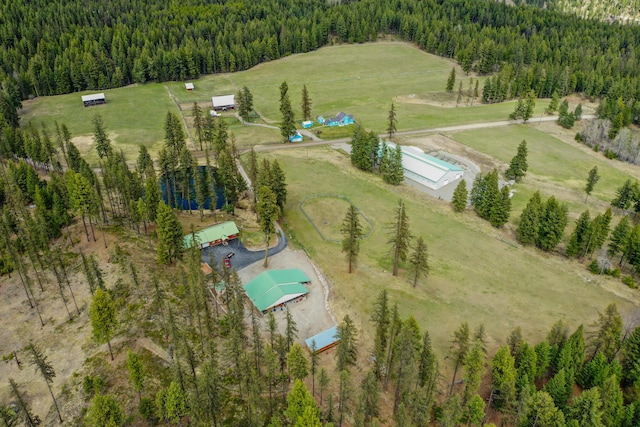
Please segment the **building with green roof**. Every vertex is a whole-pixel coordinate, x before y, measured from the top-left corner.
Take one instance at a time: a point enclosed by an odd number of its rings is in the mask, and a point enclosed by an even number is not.
[[[306,295],[308,291],[305,285],[312,281],[301,269],[294,269],[265,271],[252,280],[244,285],[244,290],[249,298],[260,312],[264,313],[276,307]]]
[[[198,243],[200,249],[221,244],[226,244],[233,239],[238,238],[239,231],[236,225],[233,221],[228,221],[223,223],[217,224],[196,232],[195,237]],[[184,247],[188,248],[192,247],[193,234],[190,233],[184,236]]]

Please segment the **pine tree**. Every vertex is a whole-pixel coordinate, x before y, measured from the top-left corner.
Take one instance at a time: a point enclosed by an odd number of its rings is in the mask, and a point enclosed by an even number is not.
[[[453,67],[448,77],[446,87],[446,91],[451,94],[455,85],[456,77],[456,72],[455,67]]]
[[[388,226],[389,232],[388,231],[389,239],[387,243],[391,246],[390,252],[393,254],[393,276],[397,276],[400,261],[405,261],[408,253],[409,244],[412,237],[409,228],[409,219],[407,215],[404,203],[400,200],[397,207],[394,210],[394,222]]]
[[[468,197],[468,193],[465,179],[461,179],[454,192],[451,203],[455,212],[462,212],[466,209]]]
[[[609,363],[615,358],[622,344],[622,332],[623,322],[615,303],[607,305],[604,313],[598,313],[598,320],[592,326],[594,330],[590,335],[590,347],[593,358],[598,353],[602,352]]]
[[[536,192],[531,198],[522,213],[520,219],[520,223],[516,231],[516,235],[521,243],[527,245],[534,244],[537,240],[541,217],[543,212],[543,207],[539,192]]]
[[[595,387],[594,388],[584,391],[578,396],[574,398],[572,403],[568,409],[568,419],[577,421],[577,425],[584,427],[602,427],[602,402],[600,398],[599,388]]]
[[[422,237],[418,237],[414,250],[409,259],[410,266],[410,270],[412,274],[413,278],[413,287],[415,288],[420,277],[422,276],[427,277],[429,273],[428,253],[427,246]]]
[[[341,227],[341,233],[343,237],[342,242],[342,252],[346,253],[348,264],[348,272],[351,273],[356,262],[360,247],[360,240],[364,234],[360,222],[358,209],[353,205],[349,206]]]
[[[467,405],[475,395],[479,392],[481,381],[486,369],[486,355],[483,348],[483,343],[479,340],[475,340],[465,357],[464,363],[465,373],[465,387],[462,401],[463,405]]]
[[[373,371],[369,370],[367,372],[362,380],[360,388],[360,402],[358,410],[359,413],[364,414],[363,421],[365,425],[370,425],[373,418],[380,417],[379,391],[376,376]]]
[[[202,109],[201,109],[195,100],[192,108],[193,124],[195,130],[196,136],[196,140],[199,146],[201,151],[203,150],[204,134],[204,130],[205,122],[204,122]]]
[[[92,328],[92,334],[94,339],[99,343],[107,342],[112,362],[114,357],[110,342],[115,332],[118,325],[116,306],[108,292],[98,288],[93,297],[90,308],[90,317]]]
[[[525,176],[528,169],[527,158],[528,153],[526,140],[523,140],[518,147],[517,153],[512,159],[509,167],[505,173],[505,177],[510,180],[513,180],[517,182],[521,182],[523,177]]]
[[[516,377],[515,361],[507,346],[503,346],[498,351],[492,360],[491,364],[492,368],[492,379],[494,395],[493,405],[500,411],[504,412],[508,411],[515,399],[516,387],[515,389]]]
[[[338,427],[342,426],[344,416],[351,413],[351,402],[353,390],[352,389],[352,383],[351,376],[347,370],[342,370],[339,374],[338,402],[338,413],[339,411]]]
[[[279,164],[278,160],[275,158],[271,166],[270,174],[272,180],[270,186],[271,190],[275,193],[276,197],[276,201],[278,206],[280,210],[281,215],[284,215],[284,211],[287,199],[286,180],[285,174]]]
[[[337,327],[335,338],[339,343],[336,355],[336,368],[339,372],[348,369],[349,366],[354,366],[357,360],[358,350],[357,330],[351,318],[346,314],[341,322]]]
[[[463,322],[459,328],[454,333],[454,339],[451,346],[451,356],[454,362],[454,370],[451,384],[448,395],[451,395],[456,382],[456,377],[458,369],[463,366],[470,346],[470,337],[469,326],[467,322]]]
[[[146,374],[140,355],[134,352],[129,351],[127,357],[127,368],[129,372],[129,379],[135,391],[138,393],[140,402],[142,400],[141,393],[144,387],[145,380]]]
[[[169,264],[180,257],[183,251],[183,241],[182,228],[173,209],[161,202],[158,206],[156,222],[157,226],[158,244],[157,254],[159,262],[163,264]]]
[[[589,172],[586,185],[584,190],[586,194],[585,200],[585,204],[586,203],[589,196],[592,192],[597,182],[599,181],[600,177],[598,173],[598,171],[597,166],[594,166]]]
[[[301,104],[302,116],[303,121],[307,121],[311,119],[311,112],[312,102],[307,89],[306,85],[303,85],[302,92],[302,100]]]
[[[289,370],[294,379],[299,380],[304,380],[308,375],[309,365],[307,360],[303,353],[302,347],[298,343],[294,343],[291,347],[288,354],[287,358],[288,362]]]
[[[540,220],[540,224],[536,244],[541,250],[549,251],[553,249],[560,241],[567,224],[568,218],[567,209],[566,205],[560,205],[556,200],[554,196],[551,196],[544,205]]]
[[[633,182],[629,179],[625,181],[622,187],[618,189],[616,193],[616,197],[611,201],[611,206],[616,207],[622,210],[627,210],[632,203],[633,202],[638,184]]]
[[[102,427],[107,426],[119,427],[124,425],[126,420],[121,406],[114,396],[97,394],[92,400],[85,421],[89,427]]]
[[[60,422],[62,423],[63,421],[57,401],[52,390],[51,385],[56,375],[55,371],[52,365],[39,347],[32,343],[27,348],[30,354],[31,358],[30,362],[42,376],[46,383],[54,403],[58,416]]]
[[[383,369],[386,351],[388,344],[388,340],[390,321],[390,314],[388,296],[386,289],[383,289],[378,296],[374,304],[374,308],[371,320],[375,325],[374,352],[374,372],[377,379],[383,379],[383,374],[382,369]]]
[[[500,191],[499,196],[496,201],[491,208],[490,213],[490,222],[493,226],[498,228],[501,227],[508,222],[509,217],[511,209],[510,191],[508,186],[504,186]]]
[[[616,226],[612,232],[607,252],[610,257],[613,257],[624,252],[625,247],[631,233],[632,227],[628,216],[624,216]]]
[[[265,256],[263,265],[267,268],[268,256],[268,250],[272,234],[275,230],[275,226],[274,223],[280,215],[280,210],[277,204],[277,197],[268,187],[264,186],[258,190],[258,201],[256,207],[256,211],[258,215],[261,229],[265,237]]]
[[[547,114],[553,114],[558,108],[559,101],[559,97],[557,91],[553,90],[552,97],[550,102],[548,106],[545,110],[546,115]]]
[[[389,139],[392,139],[397,129],[397,120],[395,106],[393,102],[392,102],[388,115],[387,127],[387,131]]]
[[[576,257],[583,254],[586,249],[590,222],[590,215],[588,210],[581,214],[576,223],[576,227],[570,238],[566,251],[568,257]]]

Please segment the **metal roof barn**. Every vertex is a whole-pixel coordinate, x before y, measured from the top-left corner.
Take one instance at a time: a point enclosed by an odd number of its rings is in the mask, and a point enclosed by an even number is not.
[[[265,271],[252,280],[244,285],[244,291],[259,311],[264,312],[307,294],[309,290],[303,285],[312,281],[301,269],[294,269]]]
[[[331,328],[320,333],[305,340],[306,345],[312,353],[320,353],[329,349],[335,346],[339,343],[337,336],[337,325]],[[314,340],[315,342],[315,351],[314,348]]]
[[[230,240],[237,238],[239,234],[239,231],[235,223],[231,221],[227,221],[204,229],[196,232],[195,236],[200,248],[221,244],[225,244]],[[190,233],[184,236],[184,247],[188,248],[192,246],[193,234]]]
[[[424,185],[434,190],[442,187],[463,177],[464,169],[424,153],[421,149],[411,146],[401,146],[402,156],[402,163],[405,177]],[[396,146],[395,143],[387,142],[388,149],[395,150]]]

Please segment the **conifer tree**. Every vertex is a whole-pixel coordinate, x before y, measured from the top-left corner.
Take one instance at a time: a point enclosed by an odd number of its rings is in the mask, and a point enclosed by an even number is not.
[[[543,250],[548,251],[552,250],[559,243],[561,239],[568,220],[567,209],[566,205],[560,205],[553,195],[546,202],[540,218],[540,223],[536,245]]]
[[[479,340],[475,340],[471,346],[465,357],[464,363],[465,373],[465,387],[462,401],[463,405],[467,405],[471,400],[479,391],[481,381],[486,369],[486,355],[483,348],[483,343]]]
[[[183,251],[183,241],[182,228],[173,209],[161,202],[159,202],[156,221],[157,225],[158,244],[157,253],[159,262],[163,264],[169,264],[180,257]]]
[[[342,252],[346,253],[348,264],[348,272],[351,273],[356,262],[360,247],[360,240],[364,234],[360,222],[358,209],[354,205],[350,205],[343,221],[341,228],[341,233],[343,237],[342,242]]]
[[[508,186],[504,186],[500,191],[499,196],[496,200],[491,208],[490,213],[490,222],[493,226],[498,228],[501,227],[508,222],[509,217],[511,209],[510,191]]]
[[[634,183],[629,179],[625,181],[622,187],[619,188],[616,193],[616,197],[611,201],[611,206],[616,207],[622,210],[627,210],[633,202],[638,186],[637,182]]]
[[[277,196],[268,187],[264,186],[259,189],[258,196],[258,201],[256,207],[256,211],[258,215],[261,229],[265,237],[265,248],[264,267],[266,267],[268,262],[268,250],[271,239],[271,235],[275,231],[275,227],[274,223],[280,215],[280,210],[277,204]]]
[[[129,351],[127,355],[127,368],[129,372],[129,379],[134,389],[139,395],[139,400],[142,400],[141,393],[144,387],[146,373],[140,355],[134,352]]]
[[[292,109],[290,99],[288,95],[288,86],[285,80],[280,87],[280,110],[282,117],[280,125],[281,134],[283,138],[283,142],[289,142],[289,138],[296,133],[294,113]]]
[[[536,191],[529,201],[522,213],[520,219],[520,223],[516,231],[516,235],[521,243],[527,245],[534,244],[538,237],[540,222],[543,211],[543,205],[540,197],[540,193]]]
[[[303,121],[307,121],[311,119],[311,112],[312,102],[307,89],[306,85],[303,85],[302,92],[302,100],[301,104],[302,116]]]
[[[597,182],[599,181],[600,177],[598,173],[598,171],[597,166],[594,166],[589,172],[586,185],[584,190],[586,194],[585,200],[585,204],[586,203],[589,196],[592,192]]]
[[[418,237],[414,250],[409,259],[410,266],[410,270],[412,274],[413,278],[413,287],[415,288],[420,277],[422,276],[427,277],[429,273],[428,253],[427,246],[422,237]]]
[[[341,322],[337,327],[335,339],[339,341],[338,350],[336,354],[337,361],[336,366],[337,371],[343,371],[349,368],[349,366],[354,366],[357,360],[358,350],[357,330],[351,318],[346,314]]]
[[[90,317],[92,328],[92,334],[94,339],[99,343],[107,342],[112,362],[114,357],[112,350],[110,341],[114,334],[118,325],[116,306],[108,292],[98,288],[93,297],[90,308]]]
[[[459,183],[454,191],[451,203],[455,212],[462,212],[466,209],[468,197],[468,193],[465,179],[461,179]]]
[[[548,106],[545,110],[546,115],[547,114],[553,114],[558,108],[559,101],[559,97],[557,92],[555,89],[552,94],[551,100]]]
[[[446,87],[446,91],[451,94],[455,85],[456,76],[456,72],[455,67],[452,67],[452,69],[448,77]]]
[[[388,115],[387,127],[387,131],[389,139],[392,139],[397,129],[397,120],[395,106],[393,102],[392,102]]]
[[[590,222],[590,215],[588,210],[582,213],[576,222],[576,227],[570,238],[566,251],[568,257],[576,257],[583,254],[586,249]]]
[[[20,387],[12,378],[9,378],[9,382],[12,396],[17,400],[18,406],[18,417],[22,419],[26,427],[36,427],[41,424],[40,418],[36,415],[32,414],[31,409],[28,404]]]
[[[346,370],[339,371],[338,405],[338,413],[339,411],[338,427],[342,427],[342,423],[345,415],[351,414],[352,409],[351,406],[352,392],[353,394],[352,386],[352,382],[350,373]]]
[[[276,201],[278,206],[280,210],[281,215],[284,215],[284,211],[287,198],[286,179],[284,171],[281,168],[277,159],[274,160],[271,166],[271,179],[272,177],[270,188],[275,193],[276,197]]]
[[[624,216],[616,226],[612,232],[607,252],[610,257],[613,257],[624,252],[625,247],[631,233],[632,227],[628,216]]]
[[[515,389],[516,377],[515,361],[507,346],[503,346],[498,351],[492,360],[491,364],[492,368],[492,380],[494,395],[493,405],[500,411],[504,412],[508,411],[515,399],[516,387]]]
[[[597,353],[603,353],[607,361],[610,362],[615,358],[621,346],[622,340],[622,332],[623,322],[615,303],[607,305],[604,313],[599,312],[597,321],[592,325],[593,330],[590,334],[589,345],[593,359]]]
[[[307,360],[303,353],[302,347],[298,343],[294,343],[291,347],[288,354],[287,359],[290,372],[294,379],[299,380],[303,380],[308,376],[309,372],[309,365]]]
[[[398,205],[394,210],[394,222],[388,226],[388,231],[389,239],[387,243],[391,246],[390,251],[393,255],[393,276],[397,276],[400,261],[405,261],[408,254],[409,245],[412,237],[410,233],[409,224],[409,219],[407,215],[405,206],[402,200],[399,200]]]
[[[364,414],[363,421],[365,425],[370,425],[372,419],[377,417],[380,415],[379,392],[375,373],[369,369],[362,380],[360,389],[360,402],[358,410],[359,413]]]
[[[58,416],[60,422],[62,423],[63,421],[57,401],[52,390],[51,385],[56,375],[55,371],[52,365],[39,347],[32,343],[27,348],[30,354],[31,359],[30,362],[42,376],[46,383],[54,403]]]
[[[518,147],[517,153],[512,159],[509,167],[505,172],[505,177],[510,180],[513,180],[517,182],[521,182],[523,177],[525,176],[528,169],[527,156],[528,153],[526,140],[523,140]]]
[[[388,338],[390,322],[390,314],[388,296],[386,289],[383,289],[376,299],[371,320],[375,325],[374,352],[374,373],[377,379],[382,379],[382,369],[384,365],[385,356],[388,343]]]
[[[383,180],[388,183],[394,185],[398,185],[402,183],[404,179],[404,170],[402,164],[402,152],[401,147],[397,145],[394,149],[383,150],[380,162],[380,171],[383,176]]]
[[[464,366],[464,362],[468,353],[470,344],[470,337],[469,326],[467,322],[463,322],[459,328],[454,333],[454,339],[450,348],[451,354],[454,364],[454,372],[448,395],[452,395],[456,380],[457,372],[460,367]]]
[[[195,129],[196,136],[196,140],[199,146],[201,151],[203,150],[204,134],[204,130],[205,122],[204,122],[202,109],[201,109],[195,100],[192,109],[193,125]]]

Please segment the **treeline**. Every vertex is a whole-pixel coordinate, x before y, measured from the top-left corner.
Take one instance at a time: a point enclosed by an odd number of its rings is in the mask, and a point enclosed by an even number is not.
[[[129,0],[120,0],[87,7],[78,1],[55,5],[44,1],[3,3],[0,7],[0,72],[5,80],[14,80],[23,99],[31,95],[49,95],[89,89],[116,87],[135,82],[177,80],[196,77],[204,73],[235,71],[290,54],[312,50],[335,40],[339,42],[363,42],[376,39],[380,34],[393,33],[431,53],[457,59],[465,71],[474,70],[484,75],[500,71],[501,87],[507,88],[508,97],[516,97],[532,89],[540,96],[549,96],[556,90],[561,97],[574,91],[597,97],[613,93],[627,102],[636,100],[639,88],[640,36],[633,26],[610,25],[531,7],[512,7],[497,2],[461,0],[446,2],[423,2],[415,0],[379,1],[366,0],[330,6],[323,1],[302,2],[266,0],[257,2],[208,4],[195,0],[179,5],[156,1],[143,4]]]

